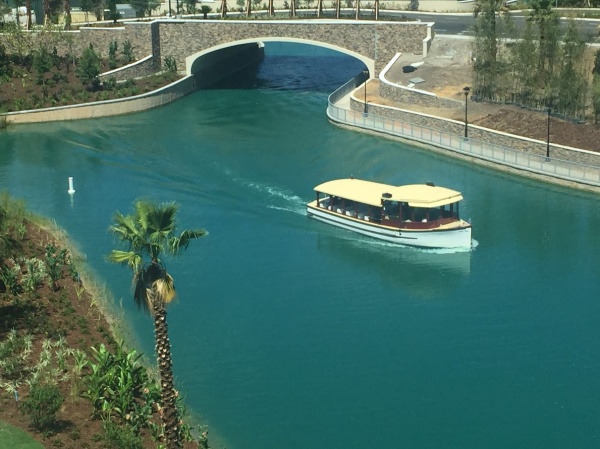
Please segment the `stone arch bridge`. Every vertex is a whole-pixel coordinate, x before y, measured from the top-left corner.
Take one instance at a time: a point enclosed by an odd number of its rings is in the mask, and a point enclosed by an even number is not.
[[[413,22],[324,20],[254,20],[250,21],[236,20],[163,20],[152,23],[152,51],[154,62],[163,61],[167,56],[175,59],[180,70],[184,67],[187,74],[194,74],[199,68],[198,59],[207,54],[230,47],[252,43],[274,41],[303,43],[330,48],[355,57],[365,63],[372,77],[376,76],[398,52],[420,54],[426,55],[433,36],[433,23]]]

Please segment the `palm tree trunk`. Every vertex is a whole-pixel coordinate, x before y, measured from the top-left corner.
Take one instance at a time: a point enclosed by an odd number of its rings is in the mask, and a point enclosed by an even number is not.
[[[179,422],[179,418],[176,406],[176,394],[174,386],[170,342],[168,334],[167,315],[164,303],[158,292],[153,289],[149,294],[153,296],[151,303],[153,307],[154,328],[156,344],[156,352],[161,385],[162,417],[165,430],[165,441],[167,449],[181,449],[181,444]]]
[[[27,21],[27,30],[31,30],[32,28],[32,19],[31,6],[31,2],[30,0],[26,0]]]
[[[65,21],[65,30],[70,30],[71,28],[71,20],[72,22],[71,13],[71,5],[70,0],[66,0],[64,1]]]

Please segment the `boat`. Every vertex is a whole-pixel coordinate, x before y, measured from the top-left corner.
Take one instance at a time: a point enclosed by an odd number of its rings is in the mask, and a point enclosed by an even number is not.
[[[468,248],[472,247],[471,224],[459,217],[459,204],[463,197],[460,192],[431,183],[396,186],[353,178],[346,178],[325,182],[315,187],[316,199],[307,204],[307,216],[323,222],[364,235],[389,242],[403,245],[427,248]]]

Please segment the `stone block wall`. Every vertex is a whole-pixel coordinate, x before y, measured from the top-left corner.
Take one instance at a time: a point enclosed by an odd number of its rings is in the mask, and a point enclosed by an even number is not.
[[[437,95],[420,92],[416,90],[397,85],[384,82],[380,80],[379,85],[379,93],[381,97],[393,100],[398,102],[410,104],[417,104],[428,107],[451,108],[458,108],[463,107],[464,103],[463,102],[447,98],[437,96]]]
[[[287,38],[319,42],[351,51],[375,61],[376,73],[379,73],[397,52],[423,54],[423,41],[428,37],[428,23],[370,22],[355,23],[348,21],[329,21],[325,22],[258,20],[245,22],[230,20],[185,21],[158,21],[161,57],[174,56],[179,68],[185,67],[186,57],[209,48],[241,40],[268,38]]]
[[[151,23],[133,22],[123,24],[122,26],[102,28],[96,27],[82,28],[78,31],[32,32],[25,32],[17,34],[1,34],[0,38],[9,53],[23,54],[43,43],[51,48],[56,47],[59,55],[72,54],[78,57],[82,55],[84,49],[88,47],[91,43],[96,51],[104,57],[108,57],[109,45],[112,41],[116,41],[118,45],[118,53],[122,53],[124,41],[128,41],[132,44],[134,58],[140,59],[152,54]]]

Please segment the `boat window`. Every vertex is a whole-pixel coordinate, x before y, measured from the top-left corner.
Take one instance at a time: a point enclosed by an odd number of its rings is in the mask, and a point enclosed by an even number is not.
[[[400,212],[400,206],[398,202],[394,201],[384,200],[383,203],[383,215],[386,219],[399,218]]]

